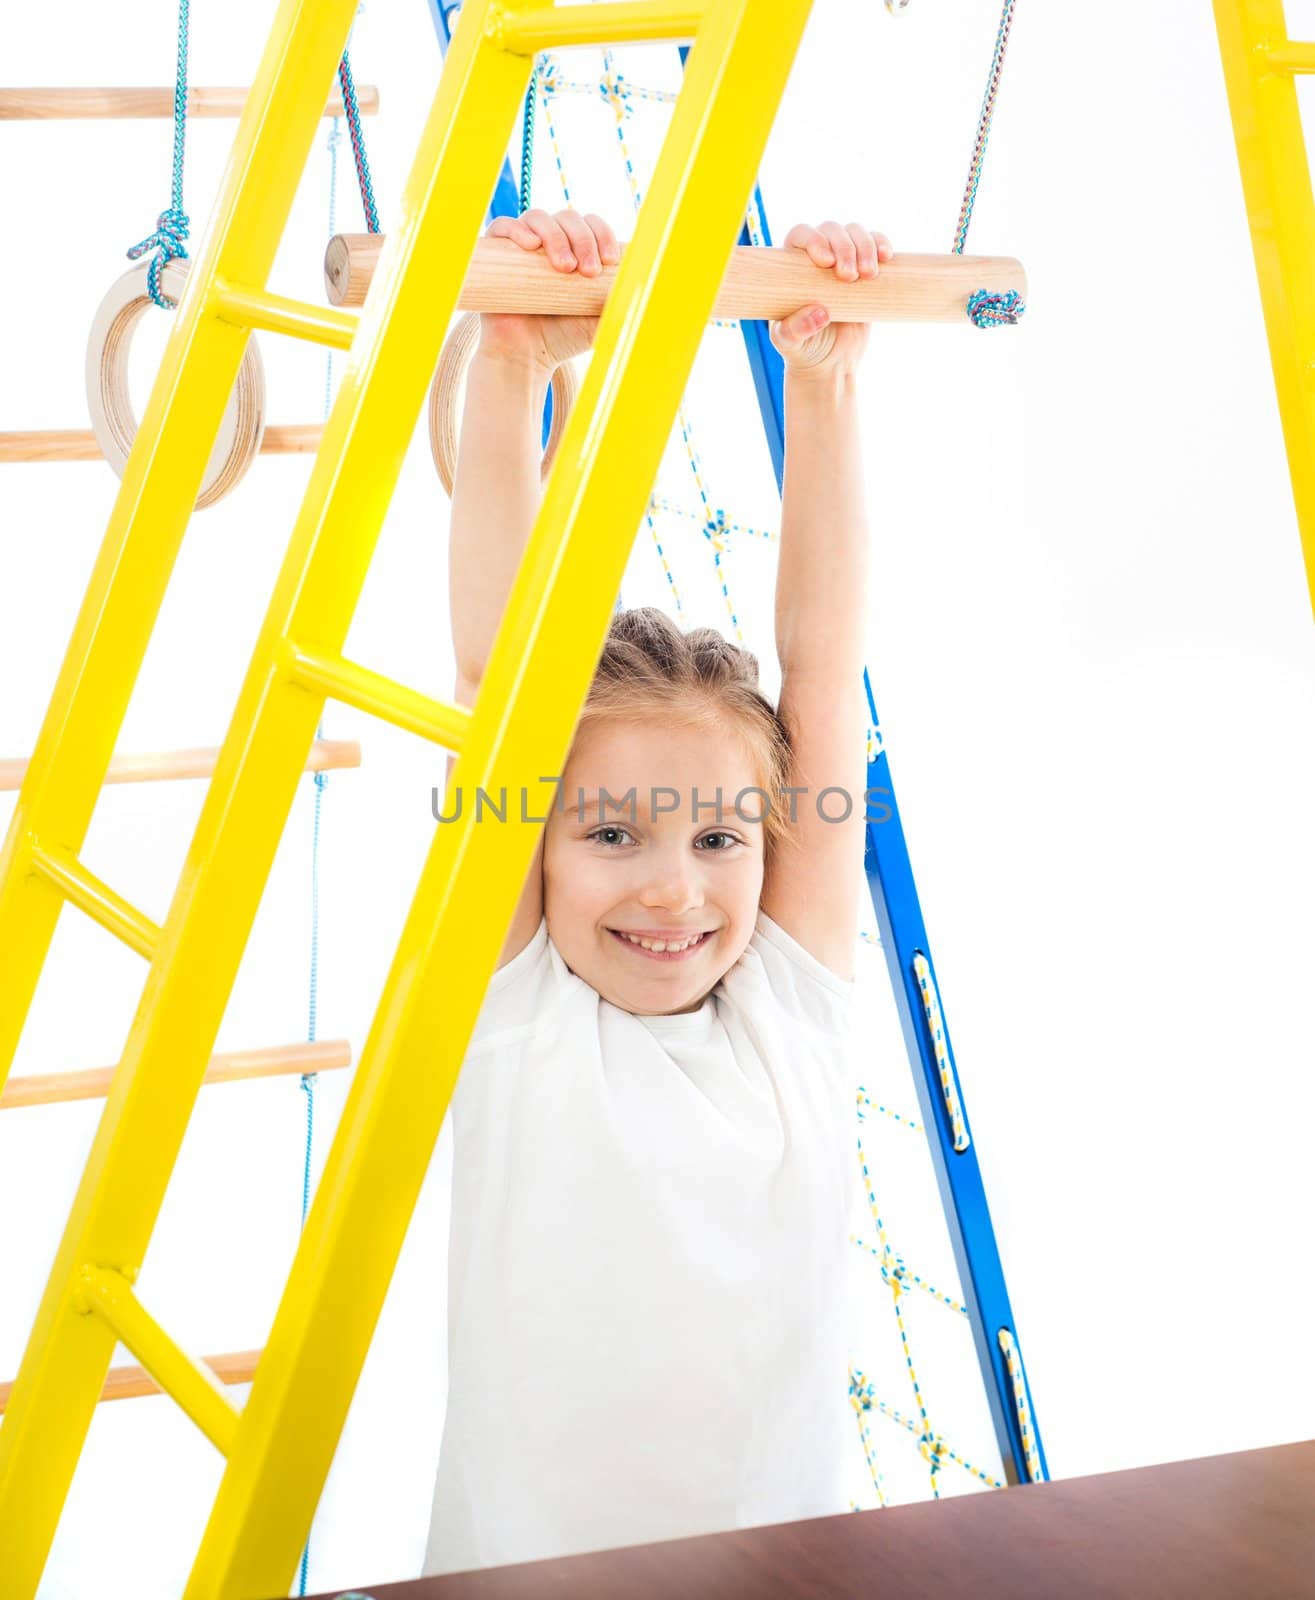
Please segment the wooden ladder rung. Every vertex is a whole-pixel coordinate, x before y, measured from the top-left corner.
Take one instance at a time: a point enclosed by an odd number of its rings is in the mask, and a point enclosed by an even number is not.
[[[0,431],[0,464],[27,462],[43,463],[104,460],[103,454],[92,429]],[[272,455],[314,453],[318,448],[323,429],[321,424],[267,425],[262,438],[259,453]]]
[[[0,120],[135,119],[173,118],[174,111],[174,90],[170,87],[23,87],[0,89]],[[188,90],[187,115],[192,118],[236,118],[242,114],[249,90],[242,87],[196,87]],[[361,114],[375,115],[379,107],[379,92],[377,86],[356,86],[356,96]],[[338,118],[345,114],[341,97],[336,91],[329,98],[323,115]]]
[[[245,1051],[214,1053],[208,1065],[203,1082],[208,1085],[287,1075],[301,1075],[350,1067],[352,1060],[350,1041],[341,1039],[253,1049]],[[0,1111],[106,1097],[117,1066],[11,1077],[0,1092]]]
[[[220,752],[219,747],[194,747],[162,752],[117,756],[112,759],[104,781],[109,784],[166,781],[204,778],[213,774]],[[312,746],[304,770],[310,772],[358,768],[361,764],[361,750],[358,742],[317,740]],[[28,757],[0,759],[0,792],[20,789],[29,764]]]
[[[100,1397],[102,1403],[111,1401],[162,1394],[161,1388],[140,1365],[125,1365],[110,1369]],[[262,1350],[248,1350],[201,1358],[222,1384],[232,1386],[252,1381]],[[0,1382],[0,1415],[6,1409],[13,1386],[13,1381]]]

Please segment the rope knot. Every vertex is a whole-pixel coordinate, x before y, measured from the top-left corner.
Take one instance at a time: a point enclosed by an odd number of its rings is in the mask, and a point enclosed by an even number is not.
[[[632,112],[631,99],[631,91],[622,73],[614,73],[609,69],[599,84],[599,91],[602,98],[616,113],[619,119],[629,116]]]
[[[136,261],[152,250],[156,252],[147,268],[147,288],[153,303],[164,309],[171,309],[178,303],[162,293],[160,282],[162,270],[171,260],[188,258],[184,242],[189,237],[189,217],[178,208],[171,207],[157,215],[155,231],[126,252],[128,259]]]
[[[538,87],[544,95],[552,95],[562,92],[562,81],[561,70],[555,58],[545,53],[540,60],[537,70]]]
[[[875,1402],[875,1387],[860,1370],[851,1373],[849,1388],[849,1396],[851,1404],[856,1412],[871,1410]]]
[[[702,532],[719,554],[727,553],[729,545],[725,542],[729,535],[729,530],[726,521],[724,509],[719,507],[703,524]]]
[[[1025,303],[1017,290],[1010,290],[1000,296],[984,290],[978,290],[971,295],[967,304],[967,314],[979,329],[1010,324],[1017,324],[1026,309]]]
[[[904,1291],[904,1287],[909,1275],[905,1262],[897,1252],[888,1249],[880,1267],[882,1277],[891,1289],[897,1303]]]

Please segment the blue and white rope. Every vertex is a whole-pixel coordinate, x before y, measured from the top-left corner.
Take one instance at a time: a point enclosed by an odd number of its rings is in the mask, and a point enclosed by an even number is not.
[[[953,253],[963,254],[980,181],[990,129],[999,89],[1016,0],[1004,0],[984,99],[980,115],[968,177],[952,249]],[[1017,291],[1011,290],[1000,296],[984,290],[978,290],[968,299],[967,314],[979,329],[1017,323],[1026,309],[1025,303]]]
[[[170,206],[157,216],[155,231],[126,251],[128,259],[135,261],[154,250],[147,272],[147,289],[152,301],[162,309],[173,309],[177,302],[164,294],[161,285],[161,272],[171,260],[188,258],[185,242],[189,234],[189,219],[183,209],[184,164],[188,89],[189,0],[179,0],[174,108],[174,132]]]

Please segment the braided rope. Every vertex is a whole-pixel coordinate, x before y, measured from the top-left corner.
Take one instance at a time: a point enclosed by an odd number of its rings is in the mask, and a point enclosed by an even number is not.
[[[953,1066],[950,1058],[938,993],[929,962],[922,952],[916,952],[913,961],[914,974],[922,997],[924,1012],[934,1052],[938,1075],[951,1125],[953,1147],[959,1154],[969,1149],[970,1139],[963,1113]]]
[[[996,105],[1016,0],[1004,0],[966,185],[952,248],[953,253],[963,254],[982,172],[990,128]],[[980,289],[970,297],[967,314],[977,327],[984,328],[1016,323],[1026,308],[1022,298],[1013,289],[1004,295],[994,295]]]
[[[169,261],[188,258],[184,242],[189,237],[189,219],[183,209],[184,162],[186,129],[189,31],[190,17],[189,0],[179,0],[173,120],[174,126],[170,206],[157,216],[155,230],[126,252],[128,259],[135,261],[154,250],[147,272],[147,287],[151,300],[161,309],[174,309],[178,303],[163,293],[160,275]]]
[[[883,1481],[877,1462],[867,1415],[880,1406],[873,1384],[868,1380],[862,1370],[851,1366],[849,1370],[849,1394],[850,1402],[856,1414],[862,1447],[879,1504],[883,1509],[888,1504]]]
[[[920,1428],[915,1420],[903,1416],[897,1409],[874,1397],[872,1406],[895,1424],[905,1429],[919,1441],[920,1453],[929,1461],[934,1453],[936,1457],[950,1460],[988,1487],[999,1489],[1006,1487],[1004,1481],[979,1468],[964,1456],[950,1447],[942,1436],[930,1434]]]
[[[865,1089],[860,1085],[857,1091],[857,1115],[860,1122],[866,1121],[868,1112],[873,1111],[912,1131],[922,1131],[922,1124],[907,1115],[897,1112],[883,1105],[874,1103],[867,1094]]]
[[[573,207],[571,191],[555,120],[552,114],[551,98],[563,90],[556,63],[550,55],[545,54],[541,59],[536,73],[543,100],[544,121],[548,131],[556,170],[562,189],[564,202],[567,207]]]
[[[968,177],[952,248],[953,253],[963,253],[983,167],[987,144],[1002,74],[1005,54],[1013,19],[1015,0],[1005,0],[998,30],[985,94],[979,119]]]
[[[1044,1474],[1031,1423],[1026,1384],[1019,1352],[1012,1334],[1008,1329],[999,1329],[998,1342],[1004,1357],[1015,1403],[1016,1414],[1022,1440],[1029,1481],[1043,1481]]]
[[[538,81],[537,58],[536,67],[532,72],[526,94],[522,125],[522,145],[520,179],[519,206],[522,214],[531,209],[531,196],[534,144],[535,106]]]
[[[1017,323],[1027,307],[1018,291],[1010,289],[1003,294],[996,294],[983,290],[974,291],[967,303],[967,314],[977,327],[984,328]]]
[[[347,51],[343,52],[338,71],[338,75],[358,178],[367,231],[372,234],[381,231],[366,151],[360,113]]]

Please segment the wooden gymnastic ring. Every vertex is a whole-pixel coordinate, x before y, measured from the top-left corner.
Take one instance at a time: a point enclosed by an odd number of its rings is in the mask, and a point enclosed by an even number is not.
[[[126,273],[112,285],[96,311],[87,345],[86,388],[92,426],[101,451],[121,478],[139,425],[132,409],[128,383],[128,354],[134,327],[152,304],[146,286],[146,262]],[[263,365],[254,338],[249,339],[204,476],[196,510],[217,502],[241,480],[261,446],[265,424],[265,383]],[[160,279],[163,292],[175,301],[181,297],[189,263],[185,258],[167,262]]]
[[[458,431],[456,417],[457,397],[478,343],[481,319],[477,313],[469,313],[459,320],[446,341],[430,391],[428,415],[432,455],[441,481],[449,497],[452,493],[457,455]],[[547,478],[579,387],[574,365],[568,362],[556,368],[551,381],[553,404],[549,435],[542,461],[541,479]]]

